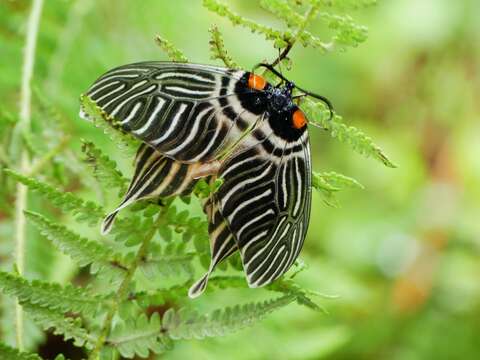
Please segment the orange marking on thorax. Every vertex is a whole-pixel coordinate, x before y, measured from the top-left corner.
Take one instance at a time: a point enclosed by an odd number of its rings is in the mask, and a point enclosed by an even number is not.
[[[259,90],[263,90],[265,87],[267,83],[267,81],[261,76],[251,73],[250,73],[248,81],[248,87],[254,89]]]
[[[293,113],[292,118],[292,124],[294,128],[299,129],[303,128],[306,124],[307,122],[304,113],[299,109],[298,109]]]

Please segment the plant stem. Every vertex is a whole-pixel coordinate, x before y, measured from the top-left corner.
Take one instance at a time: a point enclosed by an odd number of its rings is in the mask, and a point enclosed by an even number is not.
[[[301,25],[297,30],[293,38],[289,41],[287,45],[277,58],[270,64],[272,67],[277,65],[285,58],[286,58],[296,41],[298,37],[305,29],[308,24],[316,17],[318,10],[318,6],[311,6],[304,16],[304,20]]]
[[[156,232],[158,227],[164,222],[164,215],[167,208],[163,208],[158,215],[156,220],[150,230],[146,235],[139,249],[133,262],[129,268],[117,292],[117,295],[113,301],[110,310],[106,315],[96,344],[94,349],[89,356],[89,360],[98,360],[100,352],[103,347],[110,332],[113,318],[116,313],[117,313],[119,305],[128,298],[128,290],[132,279],[140,263],[144,257],[147,249]]]
[[[41,13],[43,5],[43,0],[34,0],[32,6],[27,25],[26,40],[22,73],[20,108],[20,119],[17,125],[23,131],[28,130],[30,126],[31,108],[31,82],[35,59],[35,52]],[[25,219],[24,210],[26,209],[27,197],[27,187],[18,183],[16,192],[15,215],[15,261],[18,273],[22,275],[24,271],[25,255]],[[17,300],[15,312],[16,340],[18,349],[23,350],[23,311],[21,306]],[[23,149],[21,153],[21,159],[20,172],[27,173],[30,167],[30,160],[27,152]]]

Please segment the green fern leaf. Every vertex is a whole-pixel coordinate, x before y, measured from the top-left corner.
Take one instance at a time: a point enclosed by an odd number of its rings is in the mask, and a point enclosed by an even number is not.
[[[366,40],[368,35],[367,27],[356,24],[350,16],[333,14],[323,12],[319,16],[320,19],[326,22],[329,28],[335,31],[335,34],[332,39],[332,43],[339,46],[340,49],[344,49],[346,46],[355,47]]]
[[[262,319],[270,313],[289,304],[296,299],[294,295],[289,294],[278,298],[262,302],[245,304],[214,311],[210,314],[200,314],[192,309],[183,308],[177,311],[172,308],[168,310],[163,317],[163,327],[167,333],[173,340],[184,339],[202,339],[208,337],[222,336],[237,331]]]
[[[270,291],[280,292],[286,295],[293,295],[298,304],[306,306],[316,311],[324,311],[321,307],[314,302],[309,296],[315,294],[302,288],[292,280],[288,279],[280,279],[264,288]],[[248,288],[247,284],[243,276],[215,276],[209,279],[209,289],[216,288],[222,289],[231,288]]]
[[[88,240],[71,231],[63,225],[53,223],[42,215],[31,211],[25,211],[26,217],[35,225],[42,235],[52,242],[55,247],[60,251],[71,257],[81,267],[92,264],[91,269],[92,273],[107,269],[117,274],[117,276],[121,276],[126,269],[126,265],[123,264],[122,256],[103,243]]]
[[[310,3],[320,3],[324,7],[328,7],[335,8],[341,10],[354,10],[375,5],[377,2],[377,0],[333,0],[335,1],[329,0],[309,0]]]
[[[129,319],[125,321],[118,322],[113,329],[107,341],[108,344],[115,347],[123,357],[132,358],[137,355],[143,358],[148,357],[150,351],[157,354],[163,353],[169,347],[168,343],[162,333],[162,328],[159,313],[154,313],[149,320],[144,313],[135,319]]]
[[[210,46],[211,58],[213,60],[219,59],[224,63],[227,68],[236,69],[240,69],[239,65],[233,61],[233,60],[226,50],[222,36],[216,25],[214,25],[209,29],[210,35],[211,33],[211,38],[209,42]]]
[[[11,347],[1,342],[0,343],[0,359],[5,360],[42,360],[42,358],[35,354],[20,351],[17,349]]]
[[[104,215],[103,209],[92,201],[85,201],[79,198],[71,192],[64,192],[34,178],[25,176],[10,169],[5,169],[4,172],[33,191],[48,199],[55,206],[66,212],[72,212],[78,221],[84,221],[91,225],[95,225]]]
[[[180,62],[184,63],[188,62],[188,58],[177,48],[169,41],[163,38],[159,35],[156,35],[155,40],[156,42],[167,55],[169,59],[175,62]]]
[[[112,160],[91,142],[84,141],[82,146],[82,150],[86,157],[86,162],[92,168],[95,178],[97,179],[104,189],[118,188],[121,194],[125,193],[129,180],[125,178],[121,172],[117,168],[116,162]]]
[[[318,124],[327,130],[329,130],[332,137],[350,146],[357,152],[367,157],[373,157],[381,162],[388,167],[395,168],[396,164],[392,163],[379,147],[373,142],[371,138],[358,129],[352,126],[348,126],[342,123],[342,118],[336,114],[330,121],[329,118],[328,112],[323,104],[306,99],[302,104],[302,109],[304,109],[310,121]]]
[[[163,305],[167,303],[176,303],[180,301],[185,299],[186,295],[191,284],[191,280],[189,280],[184,283],[180,285],[170,286],[172,287],[158,289],[154,291],[142,291],[132,294],[132,299],[136,300],[139,305],[143,308],[146,309],[152,306],[159,306]]]
[[[110,116],[98,106],[95,102],[85,95],[81,95],[80,100],[80,105],[82,110],[86,117],[92,121],[96,127],[100,128],[117,146],[126,157],[130,159],[134,157],[140,145],[140,142],[130,134],[123,131],[117,121],[117,120]]]
[[[194,258],[194,254],[185,253],[184,246],[176,246],[172,243],[173,246],[168,246],[166,251],[163,254],[152,256],[141,263],[140,268],[147,277],[151,279],[166,277],[178,276],[180,274],[184,273],[191,277],[193,276],[193,272],[192,259]]]
[[[334,207],[338,207],[339,205],[335,195],[337,192],[345,189],[350,188],[364,189],[363,185],[362,185],[356,180],[347,176],[333,172],[320,173],[312,172],[312,187],[318,190],[323,197],[323,201],[328,205]]]
[[[216,0],[203,0],[203,4],[206,8],[222,17],[224,17],[231,21],[233,25],[238,25],[249,29],[254,33],[261,33],[268,40],[274,41],[275,48],[279,48],[286,47],[292,38],[291,32],[283,32],[261,24],[255,21],[247,19],[233,12],[224,4]]]
[[[305,306],[315,311],[320,311],[325,312],[325,310],[313,301],[309,296],[313,293],[303,288],[290,279],[280,279],[271,284],[267,288],[268,290],[280,292],[286,295],[294,296],[298,304]]]
[[[102,298],[92,295],[84,289],[67,285],[63,287],[58,284],[35,280],[30,282],[22,277],[5,272],[0,271],[0,289],[3,293],[17,297],[22,302],[26,302],[50,309],[62,312],[69,312],[90,314],[94,314],[104,303]]]
[[[345,175],[334,172],[324,172],[320,173],[314,172],[312,173],[313,179],[312,183],[314,184],[316,180],[320,178],[327,183],[339,190],[342,190],[348,188],[364,189],[364,186],[354,179]]]
[[[260,6],[285,22],[288,27],[301,27],[305,18],[296,12],[288,3],[282,0],[260,0]]]
[[[146,276],[152,279],[156,277],[170,277],[185,274],[192,278],[194,271],[193,270],[192,261],[197,253],[186,253],[186,244],[183,242],[172,242],[164,246],[161,247],[159,244],[151,244],[149,253],[139,265]]]
[[[153,224],[151,218],[144,219],[137,215],[133,215],[125,218],[119,219],[115,222],[115,226],[112,228],[111,233],[114,237],[115,241],[123,243],[128,247],[136,246],[142,242],[142,237],[138,235],[141,234]]]
[[[53,311],[52,310],[35,305],[22,303],[23,308],[37,325],[41,326],[45,330],[54,329],[53,333],[57,335],[63,335],[65,340],[74,339],[74,345],[78,347],[86,347],[90,349],[92,348],[95,341],[94,337],[90,336],[86,329],[83,327],[81,318],[76,318],[65,316],[65,314]]]

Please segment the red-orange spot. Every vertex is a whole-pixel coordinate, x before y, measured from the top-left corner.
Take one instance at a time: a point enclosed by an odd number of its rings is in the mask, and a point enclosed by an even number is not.
[[[258,75],[251,73],[250,73],[248,81],[248,87],[254,89],[259,90],[263,90],[265,87],[267,83],[265,79],[262,77]]]
[[[303,128],[306,124],[307,122],[304,114],[300,109],[296,109],[292,116],[292,124],[294,128],[299,129]]]

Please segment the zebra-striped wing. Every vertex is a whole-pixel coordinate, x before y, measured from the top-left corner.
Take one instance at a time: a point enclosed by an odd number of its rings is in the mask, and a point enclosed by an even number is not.
[[[247,87],[246,72],[205,65],[164,62],[143,62],[121,66],[109,71],[99,78],[88,90],[86,94],[123,130],[130,133],[166,156],[178,161],[191,163],[211,161],[217,154],[230,145],[247,129],[254,124],[260,113],[253,113],[249,104],[254,98],[255,91]],[[89,117],[81,110],[80,116]]]
[[[297,141],[281,140],[273,134],[264,140],[259,147],[250,148],[238,154],[225,163],[219,174],[224,180],[216,196],[222,215],[227,221],[237,243],[250,287],[259,287],[269,284],[287,271],[298,256],[302,247],[308,227],[311,203],[311,171],[308,132],[305,131]]]
[[[252,132],[237,151],[223,163],[218,175],[224,182],[205,208],[209,218],[212,258],[210,268],[204,276],[191,287],[189,295],[194,298],[203,292],[210,274],[216,265],[236,250],[239,250],[249,286],[256,287],[267,285],[285,273],[290,267],[298,256],[305,238],[309,221],[311,201],[311,170],[308,132],[304,131],[297,139],[285,139],[271,130],[269,121],[264,121],[260,127]]]
[[[115,210],[106,216],[102,224],[101,231],[103,235],[109,232],[119,211],[124,208],[139,200],[153,198],[161,198],[176,195],[189,195],[198,180],[195,176],[198,166],[197,164],[185,164],[166,157],[151,147],[142,143],[137,152],[135,159],[135,170],[127,191],[122,201]]]

